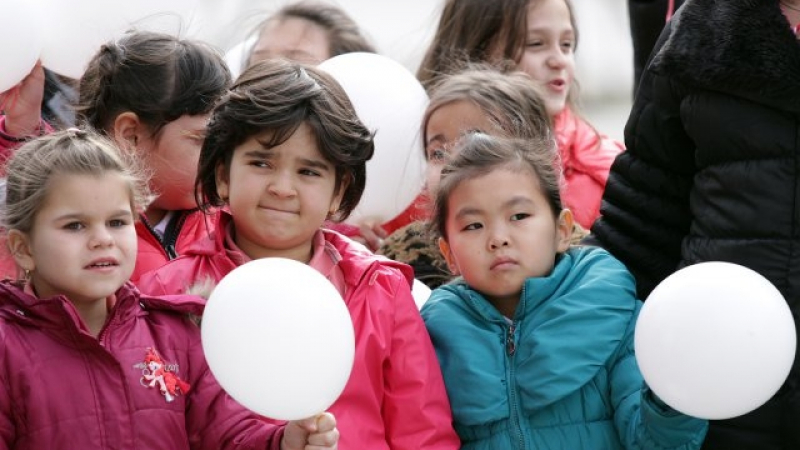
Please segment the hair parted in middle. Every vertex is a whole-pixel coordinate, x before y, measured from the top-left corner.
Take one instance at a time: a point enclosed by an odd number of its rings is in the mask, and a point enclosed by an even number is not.
[[[204,210],[225,204],[225,199],[220,198],[217,190],[216,173],[218,166],[228,171],[235,149],[253,136],[265,136],[269,147],[281,145],[304,123],[308,124],[314,134],[320,154],[335,167],[336,194],[344,190],[340,208],[331,215],[331,220],[338,221],[346,219],[361,199],[366,183],[366,163],[374,154],[374,135],[359,119],[344,89],[329,73],[315,67],[278,58],[261,61],[245,70],[215,108],[210,119],[200,156],[197,181],[198,205]]]
[[[561,197],[562,174],[555,142],[551,139],[522,139],[511,137],[489,135],[481,132],[473,132],[463,136],[456,143],[458,149],[442,170],[440,184],[435,193],[429,231],[432,235],[447,238],[446,223],[449,212],[448,201],[453,191],[464,181],[480,177],[498,169],[507,169],[517,172],[528,173],[536,179],[554,214],[554,220],[558,218],[563,208]]]

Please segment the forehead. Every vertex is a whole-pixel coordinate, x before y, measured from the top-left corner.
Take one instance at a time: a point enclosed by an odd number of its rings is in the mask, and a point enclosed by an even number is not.
[[[306,19],[294,17],[272,19],[265,25],[253,50],[254,54],[265,57],[270,56],[280,56],[297,61],[317,64],[329,58],[329,39],[327,31],[319,25]]]
[[[526,198],[535,203],[547,202],[538,179],[533,171],[498,167],[485,174],[466,178],[453,188],[450,195],[451,213],[457,213],[462,207],[471,205],[487,211],[498,209],[513,198]]]
[[[443,104],[431,112],[426,127],[426,135],[429,140],[435,137],[449,141],[456,139],[466,132],[471,131],[482,131],[488,133],[494,132],[497,128],[490,115],[474,102],[467,100],[458,100]]]
[[[309,123],[303,122],[285,141],[278,145],[273,147],[267,147],[275,132],[267,131],[251,137],[243,144],[236,148],[236,154],[243,155],[253,151],[258,151],[265,152],[275,157],[282,158],[287,158],[292,157],[296,158],[320,160],[326,160],[320,149],[315,135]]]
[[[540,29],[553,29],[561,31],[573,31],[572,18],[567,4],[565,0],[536,0],[529,2],[527,10],[527,22],[529,31]]]
[[[131,183],[123,174],[113,171],[107,171],[101,174],[58,174],[53,176],[48,184],[46,193],[40,212],[55,212],[63,210],[78,211],[88,213],[101,213],[109,210],[130,209],[133,201],[133,195]]]

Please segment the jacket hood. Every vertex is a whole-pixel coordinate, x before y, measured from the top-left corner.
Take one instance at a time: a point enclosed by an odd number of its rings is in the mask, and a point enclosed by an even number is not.
[[[800,50],[800,46],[787,21],[780,11],[777,0],[694,0],[681,7],[670,23],[671,33],[653,61],[653,68],[660,73],[667,73],[680,80],[702,88],[734,95],[791,111],[800,111]]]
[[[514,317],[519,331],[516,359],[518,365],[517,376],[525,380],[519,384],[525,404],[543,408],[562,399],[583,387],[605,367],[619,348],[638,311],[633,279],[621,264],[603,250],[588,247],[569,251],[560,258],[551,274],[546,277],[528,279],[524,285],[521,300]],[[481,320],[506,327],[506,320],[482,295],[459,280],[441,288],[457,295],[463,302],[465,308]]]

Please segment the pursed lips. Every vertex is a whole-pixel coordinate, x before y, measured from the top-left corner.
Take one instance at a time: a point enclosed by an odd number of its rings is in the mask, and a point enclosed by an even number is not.
[[[515,259],[508,257],[499,257],[494,259],[490,267],[490,270],[501,269],[516,265],[517,265],[517,261]]]
[[[262,205],[258,208],[268,212],[272,212],[276,213],[287,214],[297,215],[298,213],[297,211],[284,208],[275,207],[271,206],[264,206]]]

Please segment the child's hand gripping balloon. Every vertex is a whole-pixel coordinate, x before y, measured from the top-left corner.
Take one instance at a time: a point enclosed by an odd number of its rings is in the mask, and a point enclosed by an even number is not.
[[[312,446],[312,448],[321,450],[328,449],[336,449],[339,437],[339,434],[334,416],[329,413],[323,413],[314,417],[301,420],[288,422],[284,434],[281,446],[282,450],[305,450],[308,446]]]

